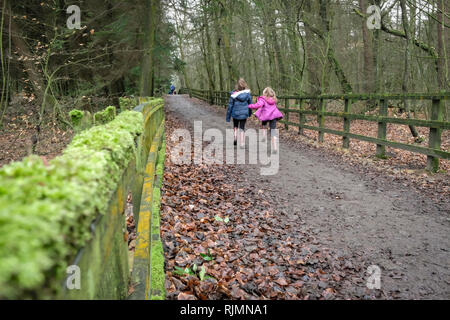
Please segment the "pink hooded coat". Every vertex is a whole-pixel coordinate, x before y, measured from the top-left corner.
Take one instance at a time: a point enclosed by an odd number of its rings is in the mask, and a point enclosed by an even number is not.
[[[258,110],[255,114],[256,117],[261,121],[270,121],[276,119],[281,119],[283,118],[283,114],[277,108],[275,100],[271,98],[267,98],[263,96],[259,96],[258,99],[257,103],[249,105],[249,108],[254,109],[258,109]]]

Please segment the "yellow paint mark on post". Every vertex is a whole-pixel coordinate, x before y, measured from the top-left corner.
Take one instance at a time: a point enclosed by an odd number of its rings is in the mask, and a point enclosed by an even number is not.
[[[146,210],[140,211],[140,217],[138,227],[138,235],[136,243],[135,254],[135,259],[138,258],[146,259],[149,255],[149,244],[150,246],[149,238],[150,234],[149,233],[150,228],[151,214],[150,209]]]
[[[123,195],[122,185],[119,185],[117,192],[118,203],[119,213],[123,214],[125,210],[124,206],[124,202]]]

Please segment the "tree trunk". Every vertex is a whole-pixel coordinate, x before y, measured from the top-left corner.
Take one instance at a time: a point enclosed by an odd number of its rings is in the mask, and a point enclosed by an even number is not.
[[[253,37],[252,32],[251,23],[250,19],[248,19],[245,24],[246,30],[246,41],[245,52],[247,52],[246,57],[248,67],[249,75],[249,79],[248,79],[250,87],[253,88],[258,87],[258,91],[259,89],[259,84],[257,74],[257,64],[255,63],[255,59],[253,41]]]
[[[293,67],[293,88],[294,92],[301,94],[302,88],[302,65],[305,63],[302,60],[302,55],[300,49],[300,45],[299,40],[303,39],[302,38],[302,34],[298,35],[297,34],[296,22],[294,18],[291,13],[288,29],[289,27],[288,33],[289,45],[291,49],[291,56]]]
[[[158,4],[159,0],[146,0],[146,16],[144,30],[144,36],[146,40],[143,61],[142,65],[141,86],[141,96],[154,96],[154,49],[156,29],[156,20]]]
[[[312,95],[317,95],[321,94],[320,85],[320,80],[318,72],[319,68],[318,57],[318,53],[316,47],[315,33],[314,32],[311,25],[305,23],[306,56],[307,60],[306,65],[307,65],[306,69],[308,74],[308,93]],[[312,14],[317,11],[317,1],[307,0],[305,4],[305,12]]]
[[[403,93],[408,93],[408,80],[410,72],[409,68],[410,64],[410,34],[409,25],[406,7],[406,0],[400,0],[402,21],[403,26],[406,37],[405,50],[405,61],[403,78],[402,85],[402,89]],[[404,106],[409,118],[411,118],[411,114],[408,100],[404,98]],[[410,130],[413,137],[417,139],[419,135],[415,127],[411,125],[409,125]]]
[[[234,84],[238,79],[238,73],[236,67],[233,63],[232,51],[231,47],[232,21],[232,10],[229,8],[225,9],[223,6],[222,10],[224,18],[222,20],[222,29],[224,37],[223,36],[224,42],[224,55],[227,66],[228,72],[228,77],[229,75],[228,82],[229,85],[228,90],[230,91],[234,88]],[[228,6],[232,4],[229,2],[224,3]],[[222,6],[224,5],[222,1]]]
[[[345,74],[345,73],[336,57],[334,50],[330,43],[327,41],[330,41],[330,19],[327,12],[328,10],[327,8],[329,4],[329,0],[321,0],[320,3],[319,13],[320,15],[322,30],[318,28],[313,26],[309,21],[305,20],[304,22],[306,29],[311,31],[319,37],[325,45],[327,49],[327,55],[326,57],[330,63],[339,82],[341,89],[344,93],[351,93],[353,90]],[[311,68],[311,64],[310,66],[308,62],[309,68]],[[317,10],[312,10],[312,12],[317,11]],[[311,2],[307,2],[308,5]],[[319,82],[319,88],[320,86],[320,80]]]
[[[279,89],[286,90],[287,88],[287,77],[285,64],[284,59],[281,53],[281,49],[277,31],[276,23],[276,19],[273,13],[272,13],[269,19],[270,22],[269,27],[271,30],[271,39],[275,53],[278,70],[278,81]]]
[[[375,87],[374,64],[374,56],[372,47],[373,41],[371,34],[370,34],[365,20],[362,20],[363,49],[364,61],[364,71],[363,78],[365,79],[364,84],[364,91],[367,93],[372,93],[375,91]],[[366,12],[367,8],[367,0],[359,0],[360,8],[362,12]]]
[[[271,45],[271,41],[269,41],[269,32],[268,28],[266,24],[264,24],[264,45],[268,59],[269,63],[269,67],[268,74],[269,72],[270,85],[275,88],[278,84],[276,83],[277,81],[275,75],[275,60],[274,51]]]
[[[202,38],[202,45],[201,47],[203,55],[205,66],[207,73],[210,95],[212,100],[212,94],[215,90],[215,82],[213,54],[211,46],[211,36],[209,30],[209,24],[206,10],[207,10],[206,4],[203,4],[203,15]],[[212,103],[212,101],[209,102]]]
[[[447,35],[448,31],[445,26],[446,19],[444,13],[450,10],[448,0],[437,0],[437,19],[440,23],[436,23],[437,27],[437,51],[438,55],[437,70],[438,86],[440,90],[444,90],[449,87],[448,70],[447,50],[446,46],[448,46],[449,40],[446,35]]]
[[[223,67],[222,59],[223,45],[223,33],[220,26],[219,22],[221,18],[220,6],[215,12],[214,27],[216,35],[216,57],[218,64],[217,68],[218,68],[219,88],[220,92],[225,90],[224,80]]]
[[[211,98],[212,96],[213,91],[215,91],[214,79],[213,70],[213,65],[211,64],[210,57],[211,53],[209,52],[206,44],[204,43],[208,41],[204,39],[208,37],[206,29],[204,31],[203,29],[201,39],[202,37],[201,50],[203,57],[204,62],[207,75],[208,83],[208,87],[211,94]],[[209,102],[212,104],[211,100]]]

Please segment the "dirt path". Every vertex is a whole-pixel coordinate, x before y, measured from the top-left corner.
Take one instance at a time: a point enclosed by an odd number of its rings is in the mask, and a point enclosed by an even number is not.
[[[315,150],[299,145],[293,146],[282,139],[280,149],[280,169],[278,175],[266,177],[260,175],[260,168],[256,165],[246,165],[242,181],[237,183],[238,188],[258,188],[276,194],[272,201],[280,215],[296,226],[291,232],[308,233],[317,239],[318,245],[328,247],[338,254],[346,257],[346,268],[359,279],[342,281],[341,288],[349,296],[356,298],[363,298],[368,266],[375,265],[381,268],[381,284],[382,298],[437,299],[450,299],[450,293],[450,213],[449,203],[433,203],[416,192],[383,177],[371,178],[329,156],[322,150]],[[167,97],[167,109],[186,121],[203,121],[203,130],[214,128],[223,131],[226,127],[224,113],[184,96]]]

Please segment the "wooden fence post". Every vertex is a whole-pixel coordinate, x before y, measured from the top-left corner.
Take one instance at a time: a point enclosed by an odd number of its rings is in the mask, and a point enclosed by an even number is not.
[[[289,123],[289,118],[290,112],[288,111],[290,106],[289,99],[286,98],[285,101],[285,107],[287,111],[286,110],[285,119],[287,123],[288,121]],[[285,130],[289,131],[289,125],[286,123],[285,126]]]
[[[326,110],[326,103],[324,99],[322,98],[320,98],[320,108],[319,112],[318,119],[319,128],[324,128],[325,124],[325,117],[323,114]],[[319,133],[318,140],[320,143],[324,142],[324,131],[319,130]]]
[[[441,149],[441,138],[442,128],[436,128],[430,127],[429,138],[429,148],[439,150]],[[444,109],[444,105],[443,100],[439,99],[437,100],[433,100],[432,105],[431,116],[431,120],[439,121],[443,121]],[[427,156],[427,170],[433,172],[437,172],[439,169],[439,158],[431,156]]]
[[[387,123],[385,122],[378,122],[378,133],[377,137],[380,139],[386,140],[387,127]],[[388,110],[387,101],[386,99],[382,99],[378,102],[380,103],[379,116],[384,117],[388,116]],[[386,149],[384,145],[378,145],[377,143],[376,155],[378,158],[382,158],[382,159],[386,158],[385,152],[385,148]]]
[[[305,114],[303,113],[299,113],[299,129],[298,133],[301,135],[305,134],[304,133],[303,124],[304,126],[305,120]],[[305,100],[301,99],[299,101],[299,107],[300,111],[304,111],[304,101]]]
[[[344,132],[346,133],[350,133],[351,121],[351,120],[348,116],[344,115]],[[344,113],[347,114],[351,112],[352,101],[350,99],[346,98],[345,100]],[[343,148],[348,149],[349,149],[350,145],[350,138],[346,135],[344,135],[343,138]]]

